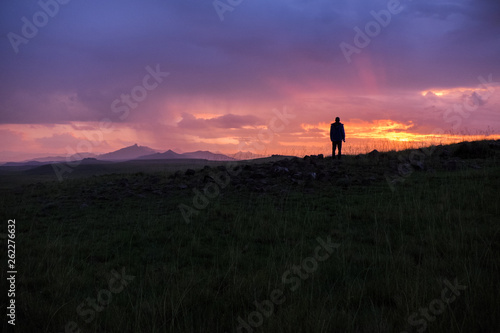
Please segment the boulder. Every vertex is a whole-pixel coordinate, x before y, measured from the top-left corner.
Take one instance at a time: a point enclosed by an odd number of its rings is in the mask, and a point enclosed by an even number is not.
[[[275,176],[286,175],[290,173],[290,170],[286,167],[278,166],[276,166],[272,168],[272,172],[271,172],[273,176]]]

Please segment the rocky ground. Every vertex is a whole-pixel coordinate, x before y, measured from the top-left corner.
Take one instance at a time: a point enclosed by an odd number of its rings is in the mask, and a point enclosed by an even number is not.
[[[72,188],[72,182],[67,184],[68,192],[64,191],[51,197],[40,198],[43,202],[41,213],[50,214],[50,210],[62,204],[66,201],[79,202],[79,208],[84,209],[92,205],[129,198],[147,199],[153,197],[167,198],[182,193],[192,194],[193,189],[203,193],[207,191],[215,195],[223,189],[226,194],[232,191],[248,191],[260,193],[279,194],[290,189],[300,190],[306,193],[318,191],[325,186],[336,186],[345,189],[355,186],[367,186],[380,185],[396,188],[414,173],[433,173],[440,170],[456,171],[468,168],[478,169],[498,163],[500,155],[500,140],[493,141],[467,142],[445,146],[435,146],[428,148],[395,152],[379,152],[375,150],[367,154],[352,156],[344,156],[342,161],[321,155],[278,159],[275,155],[274,161],[260,163],[240,162],[212,167],[206,166],[200,169],[189,169],[169,174],[149,173],[121,174],[91,177],[88,182],[77,182],[79,189]],[[18,192],[43,190],[49,185],[41,183],[19,187]]]
[[[320,155],[306,156],[302,158],[286,158],[276,161],[257,164],[243,163],[224,166],[219,166],[215,168],[206,167],[200,170],[189,169],[184,172],[179,171],[169,176],[167,187],[171,189],[176,187],[182,189],[202,186],[210,182],[215,182],[222,186],[225,180],[229,179],[231,185],[236,189],[243,189],[259,192],[266,192],[279,191],[288,186],[297,186],[309,190],[326,185],[347,187],[356,185],[368,186],[376,182],[384,181],[390,184],[397,184],[415,172],[425,172],[432,173],[440,170],[455,171],[467,168],[479,169],[490,164],[500,156],[500,140],[495,141],[468,142],[455,145],[441,146],[398,152],[387,152],[381,153],[375,150],[367,154],[352,156],[345,156],[340,160]],[[150,192],[155,192],[153,184]],[[161,180],[156,179],[153,183]]]

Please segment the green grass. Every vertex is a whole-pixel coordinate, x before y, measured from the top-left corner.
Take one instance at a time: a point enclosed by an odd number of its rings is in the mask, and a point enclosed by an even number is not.
[[[192,188],[178,189],[179,182],[167,172],[107,175],[56,182],[46,182],[1,190],[0,211],[5,220],[16,218],[17,282],[16,302],[18,314],[17,328],[24,332],[63,332],[67,322],[75,321],[83,332],[235,332],[239,316],[246,320],[255,309],[254,302],[267,300],[275,289],[283,290],[285,299],[255,331],[278,332],[414,332],[423,325],[410,326],[407,318],[440,297],[446,279],[452,282],[456,279],[468,288],[431,321],[427,321],[426,332],[499,332],[500,291],[498,287],[500,247],[499,201],[500,167],[495,162],[481,169],[467,169],[451,172],[439,171],[432,173],[415,172],[392,192],[384,180],[368,186],[341,187],[317,181],[306,191],[300,186],[285,185],[277,192],[257,193],[228,186],[186,225],[178,207],[180,203],[192,206]],[[76,312],[77,306],[89,297],[96,298],[100,290],[107,289],[111,271],[123,269],[135,277],[120,293],[114,294],[111,303],[88,324]],[[282,280],[283,274],[314,254],[318,236],[340,244],[294,292]],[[6,281],[6,269],[2,269],[0,279]]]

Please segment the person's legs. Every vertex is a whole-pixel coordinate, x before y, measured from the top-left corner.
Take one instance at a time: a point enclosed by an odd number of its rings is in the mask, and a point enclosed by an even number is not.
[[[338,149],[339,155],[338,155],[340,159],[341,149],[341,141],[333,141],[332,144],[332,159],[335,159],[335,154],[337,149]]]
[[[336,148],[336,144],[337,142],[336,141],[332,141],[332,159],[336,158],[335,157]]]
[[[342,143],[342,141],[339,141],[337,142],[338,146],[338,158],[340,161],[341,157]]]

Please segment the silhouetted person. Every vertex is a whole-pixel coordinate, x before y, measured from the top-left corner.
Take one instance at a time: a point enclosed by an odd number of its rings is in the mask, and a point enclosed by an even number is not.
[[[346,142],[345,141],[345,134],[344,127],[342,123],[340,123],[340,118],[336,116],[335,121],[335,122],[331,124],[330,134],[330,138],[332,142],[332,159],[334,159],[335,155],[336,147],[338,147],[338,158],[340,161],[341,157],[342,141]]]

